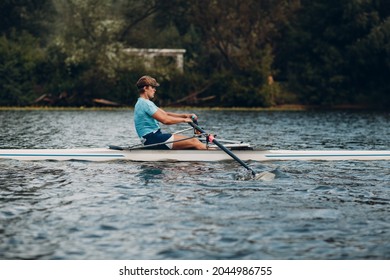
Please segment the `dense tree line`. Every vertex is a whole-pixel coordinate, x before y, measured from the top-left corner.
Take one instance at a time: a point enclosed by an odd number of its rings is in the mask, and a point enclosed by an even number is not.
[[[93,100],[103,99],[126,105],[133,105],[137,97],[134,85],[137,78],[145,73],[156,76],[162,85],[158,93],[160,105],[267,106],[290,103],[327,106],[348,104],[388,108],[390,104],[388,79],[390,72],[390,2],[386,0],[207,0],[190,1],[180,0],[1,0],[0,8],[0,105],[17,105],[48,104],[66,106],[94,105]],[[153,67],[147,66],[141,56],[132,56],[125,52],[125,48],[186,48],[184,72],[176,70],[169,59],[156,59]]]

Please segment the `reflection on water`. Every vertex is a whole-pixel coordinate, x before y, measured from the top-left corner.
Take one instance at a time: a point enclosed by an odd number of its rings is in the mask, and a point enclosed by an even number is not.
[[[297,162],[293,161],[260,163],[256,162],[247,163],[257,172],[275,169],[276,179],[270,182],[249,180],[238,180],[248,172],[234,162],[165,163],[107,162],[22,162],[11,160],[0,160],[0,259],[386,259],[390,258],[390,220],[388,216],[390,208],[390,168],[388,161]],[[250,142],[255,146],[268,149],[390,149],[389,113],[342,112],[249,112],[197,111],[203,127],[223,138],[234,138]],[[124,145],[134,144],[138,141],[132,125],[132,111],[1,111],[0,148],[44,148],[101,147],[107,144]]]

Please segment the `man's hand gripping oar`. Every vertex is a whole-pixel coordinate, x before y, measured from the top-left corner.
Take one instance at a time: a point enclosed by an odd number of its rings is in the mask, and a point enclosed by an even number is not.
[[[274,179],[275,175],[274,173],[268,172],[266,171],[256,174],[257,173],[244,162],[235,155],[232,151],[228,149],[224,146],[217,140],[215,139],[213,135],[208,134],[200,127],[194,122],[190,122],[192,123],[188,123],[196,130],[199,131],[203,134],[207,135],[208,139],[208,141],[213,143],[230,156],[240,164],[252,173],[252,175],[255,179],[266,180],[268,181]]]

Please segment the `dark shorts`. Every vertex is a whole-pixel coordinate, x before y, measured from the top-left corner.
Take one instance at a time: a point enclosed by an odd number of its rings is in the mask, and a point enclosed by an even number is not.
[[[150,133],[142,137],[143,138],[146,140],[143,143],[145,146],[154,144],[161,143],[168,141],[172,141],[173,139],[173,135],[169,133],[162,133],[161,130],[159,130],[153,133]],[[173,143],[167,143],[169,144],[165,144],[148,147],[148,149],[162,149],[167,150],[172,149],[172,147]]]

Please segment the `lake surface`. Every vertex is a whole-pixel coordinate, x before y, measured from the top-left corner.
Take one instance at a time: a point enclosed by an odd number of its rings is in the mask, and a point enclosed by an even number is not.
[[[247,171],[235,162],[165,163],[54,161],[23,162],[14,160],[0,160],[0,259],[289,259],[390,259],[390,161],[276,161],[263,163],[247,162],[257,172],[276,169],[277,177],[272,181],[241,180]],[[237,139],[249,142],[255,147],[267,149],[333,149],[390,150],[390,113],[358,112],[278,112],[198,110],[199,123],[207,131],[218,134],[218,138]],[[60,148],[103,147],[110,144],[127,146],[139,143],[133,125],[133,114],[132,110],[106,111],[81,111],[0,111],[0,148]],[[188,127],[184,124],[163,128],[172,132]]]

